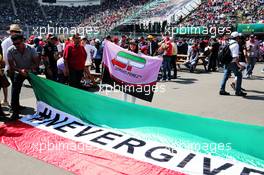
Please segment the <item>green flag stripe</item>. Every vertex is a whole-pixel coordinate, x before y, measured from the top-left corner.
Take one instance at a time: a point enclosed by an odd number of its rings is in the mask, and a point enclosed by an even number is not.
[[[117,56],[118,56],[129,59],[130,60],[137,62],[144,63],[145,65],[146,61],[146,60],[142,58],[128,53],[121,51],[119,52],[118,52]]]

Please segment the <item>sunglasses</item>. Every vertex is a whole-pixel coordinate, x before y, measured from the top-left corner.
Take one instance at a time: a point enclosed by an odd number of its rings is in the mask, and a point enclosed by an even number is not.
[[[9,31],[13,33],[19,34],[22,32],[19,31]]]

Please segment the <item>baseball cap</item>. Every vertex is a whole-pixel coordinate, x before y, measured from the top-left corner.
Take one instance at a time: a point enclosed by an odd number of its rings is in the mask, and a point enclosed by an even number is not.
[[[152,39],[155,38],[151,35],[148,35],[147,38],[148,39]]]
[[[136,41],[133,39],[132,38],[129,42],[129,44],[133,44],[136,45]]]
[[[230,36],[232,38],[234,38],[239,37],[239,33],[237,32],[232,32]]]

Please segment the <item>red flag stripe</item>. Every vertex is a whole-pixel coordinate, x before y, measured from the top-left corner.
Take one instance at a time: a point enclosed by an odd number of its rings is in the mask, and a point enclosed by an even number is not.
[[[15,150],[23,153],[27,155],[41,160],[76,174],[87,174],[92,175],[97,174],[118,175],[116,174],[151,175],[184,175],[183,173],[177,172],[148,163],[123,156],[91,146],[90,145],[74,141],[48,132],[17,121],[7,124],[0,125],[0,137],[1,143],[6,145]]]

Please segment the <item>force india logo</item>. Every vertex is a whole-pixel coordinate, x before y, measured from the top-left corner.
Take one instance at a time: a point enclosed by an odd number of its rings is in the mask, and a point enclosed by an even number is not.
[[[144,58],[137,56],[121,51],[117,54],[116,58],[112,59],[112,63],[113,65],[118,67],[122,69],[125,69],[130,72],[132,71],[132,67],[138,68],[139,69],[143,69],[145,67],[146,61]]]

